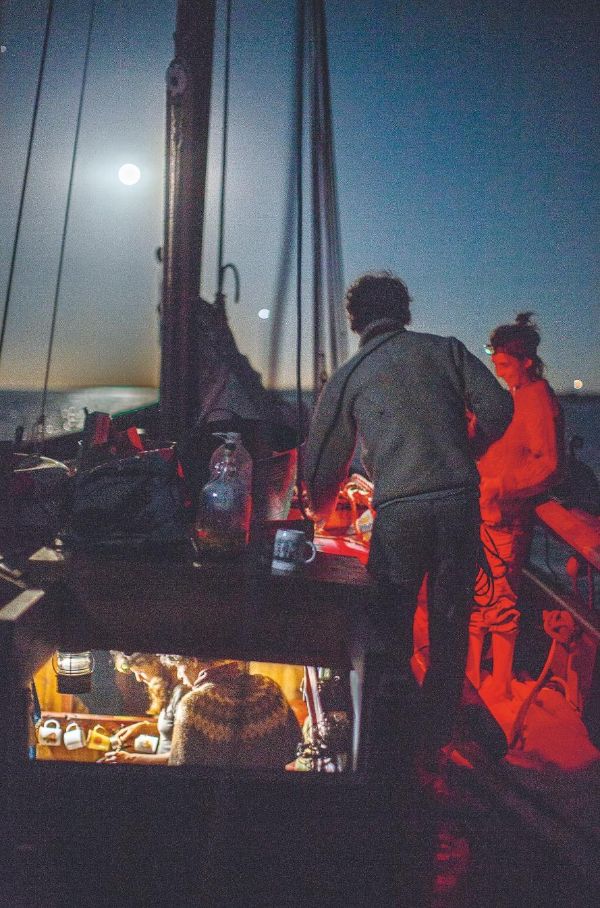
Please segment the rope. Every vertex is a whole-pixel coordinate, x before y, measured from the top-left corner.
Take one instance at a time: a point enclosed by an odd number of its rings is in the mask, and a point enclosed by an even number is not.
[[[537,694],[541,688],[550,669],[554,658],[557,646],[557,639],[552,639],[551,645],[544,665],[530,692],[520,706],[511,731],[508,743],[511,749],[516,747],[518,743],[522,740],[526,716]]]
[[[52,358],[55,331],[64,257],[72,194],[76,159],[78,147],[84,100],[96,4],[96,0],[92,0],[90,7],[90,14],[87,35],[82,78],[71,163],[59,258],[53,305],[52,317],[40,413],[38,424],[42,430],[41,439],[43,443],[45,430],[45,411],[47,399],[49,377]]]
[[[38,75],[32,118],[19,204],[15,234],[10,262],[8,283],[6,293],[0,336],[0,363],[1,363],[9,311],[11,295],[21,228],[25,197],[27,187],[38,113],[48,47],[53,12],[54,0],[49,0],[46,18],[46,22]]]
[[[222,306],[224,275],[225,269],[223,263],[224,228],[226,181],[227,150],[228,136],[229,104],[230,60],[231,13],[232,9],[232,0],[227,0],[225,36],[224,87],[222,133],[221,177],[219,223],[218,246],[217,302]],[[239,299],[239,278],[238,276],[236,296]]]
[[[495,595],[495,581],[504,578],[508,571],[509,563],[502,558],[495,542],[486,526],[481,524],[480,543],[479,571],[475,582],[474,595],[480,607],[488,607],[496,602]],[[495,574],[487,555],[492,555],[499,569]]]

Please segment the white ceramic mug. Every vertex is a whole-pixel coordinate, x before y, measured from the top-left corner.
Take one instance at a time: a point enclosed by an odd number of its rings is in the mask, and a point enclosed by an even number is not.
[[[79,749],[85,747],[85,734],[82,727],[75,721],[70,721],[66,727],[63,739],[64,746],[69,750]]]
[[[288,573],[297,570],[303,565],[311,563],[316,558],[316,549],[312,541],[308,540],[305,533],[301,530],[289,529],[282,528],[277,530],[274,541],[272,568],[272,573]]]
[[[59,720],[52,718],[47,718],[37,729],[37,737],[39,745],[50,746],[60,746],[62,737],[62,730]]]
[[[157,752],[159,741],[158,737],[146,734],[141,734],[136,737],[134,741],[134,749],[135,753],[153,754]]]

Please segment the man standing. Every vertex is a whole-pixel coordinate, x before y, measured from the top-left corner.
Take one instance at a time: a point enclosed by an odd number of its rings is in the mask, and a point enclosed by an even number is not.
[[[463,684],[479,537],[478,474],[469,446],[466,411],[476,414],[479,451],[501,436],[510,423],[513,411],[511,399],[488,370],[458,339],[408,331],[411,298],[403,281],[387,272],[363,275],[347,291],[346,306],[352,330],[360,334],[360,350],[330,378],[318,402],[308,437],[305,470],[311,515],[324,522],[334,509],[340,484],[346,477],[358,439],[362,447],[362,463],[374,486],[375,519],[368,568],[380,583],[380,597],[373,623],[395,653],[404,703],[397,718],[402,746],[407,751],[418,745],[428,763],[436,765],[450,739]],[[423,685],[418,729],[409,706],[412,701],[409,661],[412,650],[412,624],[417,594],[426,574],[430,633],[430,666]]]

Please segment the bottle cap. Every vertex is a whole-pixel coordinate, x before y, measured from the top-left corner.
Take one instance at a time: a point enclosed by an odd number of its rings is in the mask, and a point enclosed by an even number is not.
[[[228,443],[234,446],[240,442],[241,438],[241,434],[238,432],[213,432],[212,435],[221,439],[223,442]]]

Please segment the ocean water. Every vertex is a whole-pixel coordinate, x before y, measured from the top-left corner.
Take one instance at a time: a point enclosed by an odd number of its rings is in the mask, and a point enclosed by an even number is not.
[[[158,390],[154,388],[110,386],[112,387],[95,387],[64,391],[48,391],[45,411],[45,434],[50,437],[70,432],[79,432],[83,428],[85,410],[107,412],[112,415],[120,412],[145,406],[158,400]],[[34,438],[38,429],[42,397],[41,392],[32,390],[12,390],[0,389],[0,441],[13,439],[18,426],[23,426],[25,439]]]
[[[65,391],[49,391],[46,409],[46,434],[50,436],[80,430],[83,426],[84,408],[113,414],[153,403],[158,399],[158,389],[143,387],[94,387]],[[565,419],[567,440],[578,434],[585,442],[577,457],[592,468],[600,480],[600,397],[567,395],[561,398]],[[25,390],[0,390],[0,441],[13,439],[17,426],[24,426],[26,437],[34,437],[40,413],[41,395],[39,391]],[[291,398],[294,392],[284,392],[285,396]]]
[[[576,435],[580,436],[584,443],[578,458],[592,468],[600,480],[600,396],[579,397],[572,395],[560,397],[565,419],[565,436],[567,442]]]

